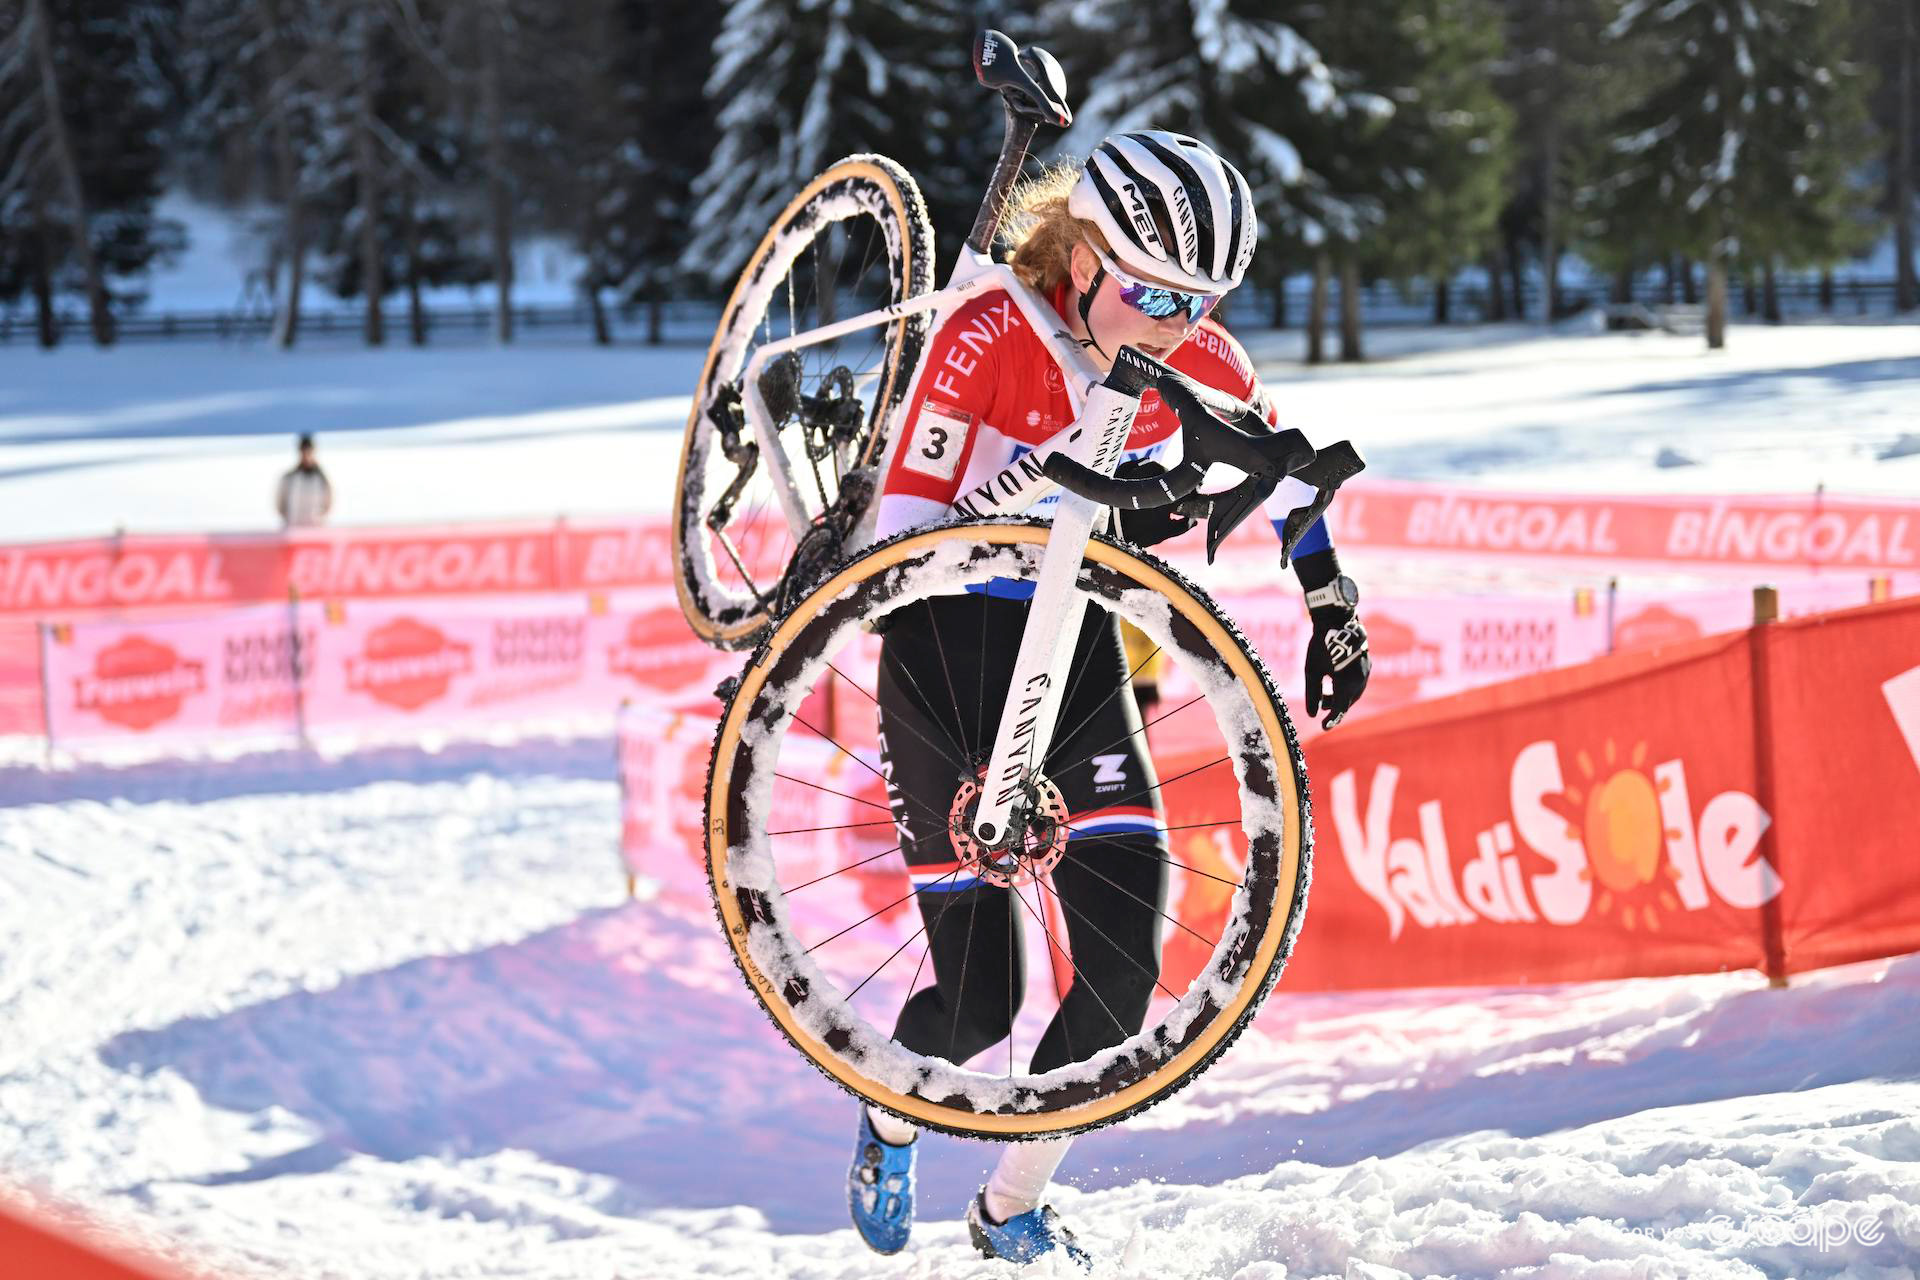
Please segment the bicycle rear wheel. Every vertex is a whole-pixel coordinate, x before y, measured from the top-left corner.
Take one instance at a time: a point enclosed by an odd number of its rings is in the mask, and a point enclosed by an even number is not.
[[[926,292],[931,286],[932,233],[921,195],[907,171],[884,157],[860,154],[841,161],[816,177],[786,208],[745,264],[711,345],[686,426],[673,506],[673,557],[677,593],[689,625],[708,643],[727,649],[748,648],[769,620],[774,592],[797,547],[768,466],[743,418],[741,380],[748,361],[761,345]],[[925,319],[913,316],[789,353],[771,362],[761,381],[803,507],[812,519],[836,507],[847,475],[878,460],[890,417],[904,395],[918,357]]]
[[[902,535],[870,549],[800,601],[761,644],[732,691],[716,735],[706,802],[708,868],[719,918],[748,986],[789,1041],[842,1088],[913,1123],[956,1134],[1018,1140],[1089,1130],[1151,1107],[1205,1070],[1250,1021],[1281,972],[1302,923],[1310,874],[1311,824],[1302,754],[1273,681],[1240,634],[1201,591],[1161,562],[1103,535],[1088,545],[1077,583],[1090,602],[1138,628],[1166,660],[1155,716],[1144,725],[1158,771],[1150,793],[1115,797],[1115,802],[1155,815],[1160,853],[1177,888],[1160,922],[1155,990],[1142,1030],[1121,1042],[1038,1075],[1016,1067],[1015,1043],[1032,1048],[1043,1004],[973,1064],[913,1052],[891,1038],[894,1015],[927,975],[928,929],[907,905],[941,885],[924,872],[909,884],[888,802],[958,816],[992,735],[999,708],[985,708],[973,740],[926,744],[951,760],[953,785],[937,794],[889,796],[881,774],[876,623],[933,595],[954,595],[984,580],[1035,581],[1049,531],[1044,522],[969,523]],[[1019,904],[1008,912],[1043,937],[1058,999],[1082,979],[1065,934],[1099,924],[1077,919],[1036,862],[1004,887]],[[1057,752],[1073,731],[1063,723],[1041,773],[1075,767]],[[955,839],[956,875],[986,872]],[[1089,836],[1064,820],[1065,839]],[[1047,985],[1037,965],[1028,990]]]

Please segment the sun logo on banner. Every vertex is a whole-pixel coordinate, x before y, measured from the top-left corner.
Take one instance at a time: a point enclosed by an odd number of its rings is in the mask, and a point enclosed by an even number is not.
[[[1578,751],[1575,762],[1586,783],[1567,786],[1561,797],[1547,797],[1545,803],[1568,820],[1567,835],[1583,844],[1590,865],[1581,871],[1581,879],[1597,882],[1596,910],[1604,915],[1617,910],[1622,924],[1630,930],[1642,926],[1651,932],[1661,929],[1659,907],[1671,913],[1681,907],[1670,887],[1680,874],[1663,855],[1666,840],[1679,834],[1668,830],[1661,815],[1659,795],[1670,788],[1668,779],[1655,780],[1643,769],[1648,751],[1644,741],[1635,744],[1623,765],[1614,739],[1606,739],[1600,770],[1587,750]]]

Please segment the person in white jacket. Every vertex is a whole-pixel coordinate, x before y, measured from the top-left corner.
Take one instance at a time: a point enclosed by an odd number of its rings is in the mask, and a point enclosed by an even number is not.
[[[298,441],[298,464],[280,478],[277,491],[276,506],[285,526],[290,528],[316,526],[324,523],[332,505],[332,490],[328,478],[316,461],[314,440],[310,434],[303,434]]]

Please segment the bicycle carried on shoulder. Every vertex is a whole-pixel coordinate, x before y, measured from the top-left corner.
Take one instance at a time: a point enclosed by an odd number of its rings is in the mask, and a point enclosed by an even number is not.
[[[1006,102],[1006,135],[993,180],[947,287],[925,289],[930,231],[913,179],[883,157],[853,156],[812,181],[767,234],[741,277],[709,355],[687,432],[675,518],[676,577],[689,622],[714,645],[754,648],[740,676],[726,683],[706,791],[706,848],[716,909],[741,973],[787,1039],[840,1086],[918,1125],[977,1137],[1035,1138],[1088,1130],[1145,1109],[1192,1080],[1247,1026],[1281,972],[1302,922],[1310,878],[1311,820],[1303,758],[1286,709],[1257,653],[1205,593],[1166,563],[1102,531],[1110,510],[1170,505],[1207,522],[1207,555],[1290,474],[1319,491],[1286,525],[1282,559],[1362,462],[1347,443],[1317,452],[1298,431],[1272,432],[1252,409],[1125,347],[1102,375],[1063,331],[1049,304],[988,252],[1037,124],[1070,122],[1057,63],[990,30],[975,43],[975,73]],[[1168,665],[1155,718],[1134,730],[1177,745],[1187,768],[1113,796],[1113,809],[1154,825],[1184,886],[1176,913],[1157,904],[1164,947],[1144,1028],[1115,1046],[1042,1074],[1016,1072],[1010,1036],[1004,1068],[908,1052],[885,1027],[926,968],[929,937],[890,923],[917,895],[963,879],[1007,888],[1045,939],[1058,997],[1076,981],[1075,948],[1098,946],[1099,922],[1075,918],[1047,878],[1077,830],[1051,777],[1101,754],[1060,759],[1077,726],[1056,723],[1079,693],[1071,642],[1091,605],[1131,623]],[[876,481],[900,444],[887,429],[918,387],[918,350],[931,322],[987,289],[1003,289],[1063,370],[1077,419],[953,507],[953,521],[870,545]],[[939,795],[886,795],[877,722],[878,637],[892,616],[923,599],[982,589],[1025,615],[1006,703],[962,708],[952,679],[919,695],[952,700],[953,722],[973,728],[924,745],[953,767]],[[1146,391],[1155,389],[1181,418],[1181,461],[1161,477],[1124,480],[1112,476]],[[951,868],[906,886],[889,800],[943,823],[953,846]],[[1198,491],[1215,465],[1243,476],[1227,491]],[[844,320],[830,317],[849,295],[881,304]],[[1046,497],[1058,497],[1050,520],[1026,515]],[[1126,698],[1130,681],[1094,694]],[[837,271],[858,262],[850,288]]]

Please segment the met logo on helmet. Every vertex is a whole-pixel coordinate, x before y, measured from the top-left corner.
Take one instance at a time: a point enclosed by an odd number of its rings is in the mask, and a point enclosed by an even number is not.
[[[1165,253],[1165,246],[1151,218],[1146,202],[1135,184],[1131,180],[1122,179],[1120,184],[1128,199],[1130,218],[1135,228],[1147,243]]]

